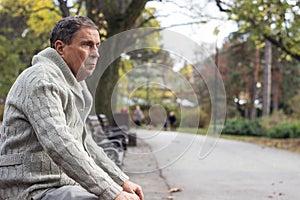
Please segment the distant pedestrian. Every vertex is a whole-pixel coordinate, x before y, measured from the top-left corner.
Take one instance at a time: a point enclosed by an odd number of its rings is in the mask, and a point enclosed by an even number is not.
[[[138,126],[141,126],[142,122],[144,119],[144,115],[142,111],[141,110],[139,105],[137,105],[135,111],[134,109],[133,118],[134,123]]]
[[[167,131],[168,129],[168,120],[165,120],[163,127],[164,127],[164,131]]]
[[[123,106],[121,110],[120,109],[120,113],[124,113],[128,114],[129,112],[126,106]]]
[[[168,117],[169,120],[170,128],[172,131],[176,130],[176,122],[177,120],[174,112],[172,110],[169,115],[169,119]]]

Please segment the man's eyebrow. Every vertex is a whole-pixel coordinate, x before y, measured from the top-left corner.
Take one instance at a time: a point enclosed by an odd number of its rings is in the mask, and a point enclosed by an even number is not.
[[[93,43],[91,44],[97,43],[101,43],[99,42],[95,42],[92,40],[88,39],[84,39],[80,42],[85,43]]]
[[[83,40],[80,42],[82,45],[86,45],[93,46],[94,44],[98,44],[93,42],[95,41],[91,40]]]
[[[82,43],[95,43],[93,41],[88,39],[85,39],[80,42]]]

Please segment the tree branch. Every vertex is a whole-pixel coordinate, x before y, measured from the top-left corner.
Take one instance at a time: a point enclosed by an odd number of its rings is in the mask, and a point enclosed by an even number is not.
[[[270,36],[266,35],[264,35],[264,38],[271,42],[273,45],[279,48],[289,55],[296,59],[296,60],[300,61],[300,55],[299,53],[295,53],[291,52],[288,48],[286,48],[281,39],[279,40],[277,40]]]
[[[132,0],[130,4],[126,10],[126,11],[123,15],[123,17],[125,17],[133,19],[135,21],[141,14],[148,0],[142,0],[136,1]],[[125,25],[126,28],[129,28],[129,25],[134,23],[127,22],[131,20],[126,20]]]
[[[58,0],[59,4],[59,7],[62,13],[62,16],[65,17],[69,16],[70,15],[69,8],[67,6],[67,0]]]
[[[284,52],[291,56],[297,60],[300,61],[300,53],[298,52],[293,52],[290,50],[285,46],[281,37],[278,39],[276,39],[270,35],[265,34],[261,35],[267,40],[269,41],[275,46],[279,48]],[[220,0],[215,0],[217,6],[221,12],[225,12],[229,13],[232,11],[229,9],[224,9],[222,6],[222,4],[225,4]],[[247,20],[251,23],[253,27],[258,27],[258,22],[254,19],[248,18]],[[284,13],[281,13],[280,15],[284,20],[285,18],[285,17]]]
[[[162,27],[161,30],[174,27],[183,26],[191,25],[196,24],[203,23],[203,24],[207,22],[208,21],[204,21],[202,20],[200,21],[186,22],[187,23],[173,24],[171,25],[166,27]]]
[[[60,16],[60,12],[59,14],[58,11],[54,8],[56,7],[41,7],[35,10],[29,11],[26,12],[29,13],[33,13],[38,12],[42,10],[45,10],[54,11],[58,13]]]
[[[231,12],[231,10],[230,9],[226,9],[222,7],[222,3],[224,3],[220,0],[215,0],[217,6],[221,12]]]
[[[79,15],[80,11],[82,6],[83,0],[78,0],[77,4],[78,2],[78,8],[76,12],[76,15]]]
[[[148,22],[153,19],[155,19],[157,18],[153,15],[150,16],[150,17],[142,21],[143,22],[136,26],[138,27],[142,27]]]

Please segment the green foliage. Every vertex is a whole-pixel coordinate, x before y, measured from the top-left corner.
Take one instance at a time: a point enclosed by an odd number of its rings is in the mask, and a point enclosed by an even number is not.
[[[225,125],[222,133],[230,135],[253,136],[265,136],[271,138],[285,139],[286,138],[300,138],[300,123],[293,120],[283,113],[283,111],[279,111],[274,113],[268,117],[264,117],[259,120],[250,121],[250,120],[243,118],[236,118],[228,119]]]
[[[292,55],[299,60],[300,58],[300,48],[299,44],[300,38],[299,25],[300,27],[299,12],[299,4],[295,3],[295,1],[276,1],[272,0],[256,1],[249,1],[238,0],[228,3],[229,10],[228,11],[229,19],[236,21],[238,23],[239,29],[238,33],[251,39],[255,43],[257,47],[262,48],[264,47],[264,39],[267,38],[271,40],[273,44],[274,44],[282,50],[280,58],[284,58],[289,61]]]
[[[31,5],[33,6],[28,9],[32,10],[28,18],[27,23],[28,27],[34,32],[37,37],[39,37],[43,35],[47,37],[48,37],[49,34],[51,29],[55,24],[61,17],[59,13],[59,9],[53,4],[53,1],[46,1],[34,0],[34,1]]]
[[[1,124],[2,119],[3,121],[4,108],[4,104],[0,103],[0,126]],[[1,100],[0,99],[0,101],[1,101]]]
[[[48,45],[48,41],[49,33],[54,24],[60,17],[55,7],[52,1],[26,0],[20,0],[14,1],[4,0],[0,2],[0,27],[0,71],[1,75],[0,84],[0,97],[5,97],[16,78],[25,68],[29,66],[33,55],[41,49]]]
[[[280,65],[283,83],[281,85],[281,96],[280,103],[281,107],[287,115],[292,115],[292,113],[296,114],[300,112],[299,109],[299,101],[296,101],[298,97],[295,97],[295,93],[297,95],[299,91],[300,85],[300,62],[298,62],[298,64],[295,60],[294,62],[281,62]]]
[[[272,138],[293,138],[300,137],[300,124],[292,118],[291,117],[286,115],[282,110],[278,110],[280,111],[275,112],[271,115],[267,117],[262,117],[260,122],[261,124],[262,129],[266,136]]]
[[[197,109],[191,108],[193,109],[185,109],[185,112],[182,112],[181,115],[181,119],[179,119],[181,123],[179,126],[193,128],[191,127],[198,128],[203,128],[208,126],[210,121],[210,116],[202,110],[201,109]],[[197,119],[199,119],[199,121],[194,121]]]
[[[261,126],[263,131],[266,132],[267,132],[278,124],[283,123],[287,123],[291,122],[291,119],[282,111],[284,110],[279,110],[279,111],[272,113],[270,116],[262,117],[260,121]]]
[[[272,128],[267,132],[267,136],[271,138],[282,138],[280,139],[289,138],[300,138],[300,123],[281,123]]]
[[[231,118],[233,119],[228,119],[225,124],[224,128],[222,132],[223,134],[234,135],[255,136],[261,136],[262,134],[261,127],[259,121],[257,120],[252,121],[244,118]]]
[[[13,18],[21,17],[25,19],[26,27],[29,31],[33,31],[36,37],[40,37],[41,35],[45,35],[46,32],[48,36],[50,30],[53,26],[61,17],[58,7],[54,5],[53,1],[49,0],[39,1],[41,0],[18,0],[12,1],[8,0],[4,0],[0,3],[3,8],[0,12],[4,14],[9,15]]]
[[[288,101],[288,104],[291,109],[293,116],[293,117],[298,118],[300,117],[300,103],[299,105],[300,99],[300,94],[299,94],[295,96]]]
[[[4,97],[7,93],[21,70],[25,68],[26,65],[22,62],[20,56],[17,52],[18,52],[18,50],[17,46],[19,42],[18,40],[12,41],[8,40],[5,36],[1,35],[0,36],[0,44],[1,42],[0,51],[0,71],[1,75],[0,84],[0,97]]]

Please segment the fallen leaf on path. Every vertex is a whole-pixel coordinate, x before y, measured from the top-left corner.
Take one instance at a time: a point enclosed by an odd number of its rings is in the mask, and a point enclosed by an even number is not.
[[[182,191],[180,188],[172,188],[167,191],[170,193],[178,192]]]

